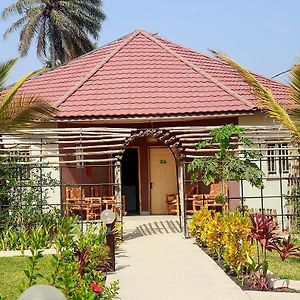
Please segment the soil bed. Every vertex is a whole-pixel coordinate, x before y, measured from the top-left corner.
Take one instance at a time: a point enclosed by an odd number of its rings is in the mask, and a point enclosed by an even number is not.
[[[266,290],[262,290],[253,287],[249,280],[245,279],[243,282],[239,279],[238,278],[235,273],[231,271],[227,271],[224,267],[224,262],[222,259],[218,260],[216,256],[211,255],[207,248],[198,244],[197,244],[204,252],[214,260],[217,264],[227,275],[233,281],[243,290],[247,291],[259,291],[263,292]],[[300,290],[293,289],[288,287],[284,287],[272,288],[271,287],[265,292],[280,292],[299,293],[300,295]]]

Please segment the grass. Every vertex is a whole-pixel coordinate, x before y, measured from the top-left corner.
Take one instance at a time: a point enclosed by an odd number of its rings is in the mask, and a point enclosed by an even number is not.
[[[0,257],[0,296],[6,297],[7,300],[17,300],[20,294],[21,294],[20,290],[22,283],[22,281],[26,279],[24,272],[24,269],[27,265],[28,257],[19,256],[15,257]],[[44,257],[41,261],[39,265],[40,271],[44,276],[50,276],[52,266],[51,265],[51,256],[49,255]],[[40,279],[39,283],[45,283],[44,279]]]
[[[300,257],[291,257],[287,258],[284,262],[282,262],[277,252],[273,251],[274,252],[268,252],[267,256],[268,258],[269,266],[269,270],[273,272],[275,274],[282,279],[300,280]],[[299,245],[300,245],[300,240],[294,240],[293,243]]]

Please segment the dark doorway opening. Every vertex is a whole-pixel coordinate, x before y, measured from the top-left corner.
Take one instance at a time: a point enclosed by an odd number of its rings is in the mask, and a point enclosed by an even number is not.
[[[124,151],[122,162],[122,194],[125,195],[125,202],[126,212],[129,214],[139,214],[139,176],[138,153],[138,148],[129,148]]]

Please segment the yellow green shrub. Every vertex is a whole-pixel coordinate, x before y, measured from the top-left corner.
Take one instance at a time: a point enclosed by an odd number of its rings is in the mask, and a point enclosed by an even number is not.
[[[217,254],[219,260],[221,257],[221,255],[223,251],[224,245],[224,217],[221,213],[216,213],[212,219],[208,222],[207,223],[203,230],[202,237],[208,249],[211,253]]]
[[[251,230],[251,221],[248,215],[243,216],[240,212],[236,211],[233,213],[225,215],[223,222],[224,226],[224,230],[223,241],[224,247],[223,258],[226,264],[239,275],[243,268],[246,264],[247,258],[247,253],[252,257],[254,250],[254,246],[249,239],[249,237]]]
[[[195,237],[197,243],[204,243],[203,236],[204,230],[207,224],[213,219],[211,213],[212,212],[207,209],[207,207],[203,207],[193,215],[192,220],[189,224],[189,228],[191,235]]]

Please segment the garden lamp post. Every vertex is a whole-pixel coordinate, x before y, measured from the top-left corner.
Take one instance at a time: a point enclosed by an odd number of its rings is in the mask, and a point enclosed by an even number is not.
[[[109,247],[110,251],[110,266],[113,272],[114,270],[115,272],[115,244],[114,235],[112,229],[112,223],[115,221],[116,217],[115,213],[111,210],[109,209],[103,210],[100,216],[101,221],[107,226],[106,236],[107,246]]]

